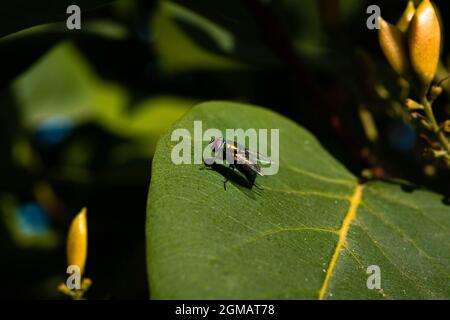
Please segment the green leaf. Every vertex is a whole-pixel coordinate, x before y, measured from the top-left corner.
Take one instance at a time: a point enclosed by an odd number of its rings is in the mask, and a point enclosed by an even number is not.
[[[128,91],[122,86],[98,77],[89,63],[74,44],[70,41],[63,41],[57,45],[22,74],[15,79],[11,86],[15,99],[18,103],[23,122],[27,128],[34,130],[45,124],[48,120],[67,121],[74,124],[89,122],[95,122],[112,133],[120,137],[133,139],[134,143],[121,150],[120,154],[122,159],[139,156],[152,157],[158,139],[167,129],[197,102],[193,99],[169,95],[156,95],[131,103]],[[84,159],[87,154],[76,149],[75,155],[80,156]],[[70,154],[70,160],[77,158]]]
[[[244,3],[239,0],[230,0],[222,2],[207,2],[200,0],[165,0],[161,2],[161,6],[169,17],[170,16],[183,33],[185,42],[193,46],[204,49],[207,53],[213,57],[221,57],[227,61],[238,61],[253,66],[267,66],[274,67],[279,66],[279,62],[265,42],[260,29],[251,12],[249,12]],[[205,56],[205,51],[201,53]]]
[[[22,74],[16,78],[12,85],[15,96],[20,106],[26,125],[36,126],[50,117],[59,116],[69,117],[75,119],[81,119],[89,117],[93,105],[103,96],[102,91],[111,92],[110,88],[101,91],[101,83],[84,57],[72,42],[64,41],[57,45]],[[113,103],[108,99],[109,105]],[[124,99],[115,98],[119,101]]]
[[[230,58],[222,56],[214,52],[210,52],[197,45],[176,23],[177,19],[184,18],[208,28],[210,34],[214,36],[217,43],[220,43],[222,47],[229,48],[233,46],[233,38],[225,29],[221,28],[210,21],[183,9],[183,7],[174,5],[166,1],[162,1],[151,20],[151,28],[154,33],[154,42],[160,57],[160,61],[162,69],[167,72],[172,73],[196,70],[233,70],[247,68],[244,64],[239,63]]]
[[[65,22],[69,15],[66,12],[67,7],[73,4],[79,5],[82,15],[89,10],[94,9],[111,2],[115,0],[84,0],[73,2],[75,1],[64,0],[60,1],[48,0],[17,0],[13,1],[3,1],[0,13],[0,37],[37,25],[52,22]]]
[[[159,141],[153,162],[152,177],[149,195],[147,229],[147,251],[149,283],[152,298],[161,299],[345,299],[450,299],[450,208],[440,195],[420,189],[406,191],[399,185],[380,182],[359,183],[355,177],[323,149],[312,135],[288,119],[262,108],[226,102],[211,102],[196,106],[173,127],[186,128],[192,132],[194,120],[203,120],[203,128],[244,128],[280,128],[280,169],[277,175],[256,178],[257,185],[251,191],[237,179],[231,180],[225,192],[222,182],[223,178],[219,171],[202,169],[204,165],[174,165],[171,161],[171,149],[178,142],[170,142],[170,132]],[[381,272],[381,289],[367,289],[367,267],[378,265]]]

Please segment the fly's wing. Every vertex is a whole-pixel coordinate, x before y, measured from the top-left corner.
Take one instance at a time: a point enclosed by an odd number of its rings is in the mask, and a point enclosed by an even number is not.
[[[259,176],[264,176],[264,175],[261,171],[261,167],[257,164],[253,164],[248,167],[250,167],[252,171],[256,172]]]
[[[268,158],[264,156],[257,152],[246,149],[245,150],[245,156],[249,159],[253,159],[256,161],[258,161],[264,164],[270,164],[272,161]]]
[[[256,173],[261,176],[265,176],[264,175],[261,171],[261,167],[255,162],[250,158],[247,156],[249,155],[244,152],[238,152],[234,154],[234,163],[237,165],[244,165],[248,168],[249,168]]]
[[[239,155],[239,158],[243,158],[251,160],[253,163],[258,161],[264,164],[270,164],[272,161],[268,158],[264,156],[257,152],[249,150],[243,146],[235,142],[232,142],[227,140],[225,141],[227,148],[228,149],[233,150],[233,152],[237,155]]]

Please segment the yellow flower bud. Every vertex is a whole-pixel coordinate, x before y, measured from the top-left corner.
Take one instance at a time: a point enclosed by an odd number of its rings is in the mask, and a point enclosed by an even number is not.
[[[450,133],[450,120],[446,120],[443,125],[443,129],[445,131],[443,132]]]
[[[408,3],[406,8],[398,22],[396,26],[400,29],[399,30],[405,33],[407,32],[411,21],[415,13],[415,9],[413,1],[410,0]]]
[[[434,8],[429,0],[423,0],[417,9],[415,14],[410,24],[409,40],[410,56],[413,69],[417,74],[424,85],[429,85],[435,75],[439,60],[441,35],[440,24]]]
[[[379,34],[379,40],[381,48],[388,61],[396,73],[402,76],[406,76],[410,70],[410,64],[407,52],[406,41],[403,33],[395,26],[387,22],[380,17],[379,20],[380,25]]]
[[[83,273],[86,260],[87,256],[87,229],[86,208],[83,208],[77,216],[73,220],[70,227],[67,240],[67,253],[68,265],[76,265],[80,268],[81,274]]]
[[[408,110],[414,111],[418,110],[422,110],[425,108],[422,105],[411,99],[406,99],[405,104]]]
[[[443,92],[443,88],[442,87],[437,85],[432,85],[429,94],[429,100],[431,101],[435,101],[442,93]]]

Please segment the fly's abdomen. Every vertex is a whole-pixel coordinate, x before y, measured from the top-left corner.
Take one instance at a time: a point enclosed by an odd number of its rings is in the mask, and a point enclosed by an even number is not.
[[[257,175],[257,171],[260,170],[258,165],[254,164],[236,164],[235,166],[237,170],[243,174],[246,178],[248,181],[250,189],[251,188],[253,187]]]

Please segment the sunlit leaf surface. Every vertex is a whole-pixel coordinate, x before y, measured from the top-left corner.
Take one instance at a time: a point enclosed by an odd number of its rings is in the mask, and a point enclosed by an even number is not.
[[[147,253],[149,282],[152,297],[158,299],[264,299],[268,298],[295,299],[389,299],[450,298],[450,208],[438,194],[418,189],[405,191],[398,185],[379,182],[359,183],[356,178],[326,152],[312,135],[286,118],[262,108],[224,102],[212,102],[199,105],[190,111],[174,128],[188,128],[192,133],[194,120],[203,120],[203,128],[280,128],[280,170],[276,176],[258,177],[256,186],[250,191],[238,176],[233,176],[225,192],[222,184],[223,176],[216,170],[202,170],[203,165],[174,165],[171,161],[171,151],[176,142],[170,142],[170,132],[159,141],[153,163],[147,222]],[[367,268],[374,265],[379,266],[381,273],[381,289],[367,288]]]

